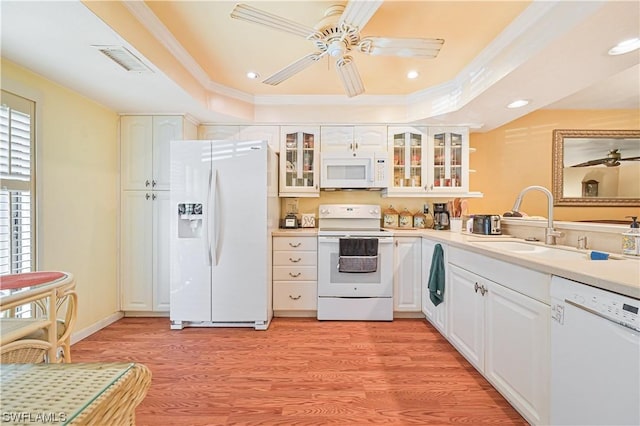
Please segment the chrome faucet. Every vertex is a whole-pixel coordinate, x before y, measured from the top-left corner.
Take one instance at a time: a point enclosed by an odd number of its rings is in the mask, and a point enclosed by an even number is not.
[[[556,237],[560,237],[564,235],[563,233],[554,229],[553,224],[553,195],[549,190],[541,186],[530,186],[523,189],[517,197],[512,210],[514,212],[519,212],[524,194],[531,190],[537,190],[543,192],[547,196],[548,204],[548,225],[545,231],[545,244],[550,245],[556,245]]]

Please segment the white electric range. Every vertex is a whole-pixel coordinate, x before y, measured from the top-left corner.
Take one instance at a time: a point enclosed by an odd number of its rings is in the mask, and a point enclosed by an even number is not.
[[[389,321],[393,320],[393,236],[389,231],[381,229],[381,208],[377,205],[347,204],[319,205],[318,258],[318,296],[317,319],[322,320],[366,320]],[[357,272],[340,272],[340,239],[377,240],[377,255],[375,271]]]

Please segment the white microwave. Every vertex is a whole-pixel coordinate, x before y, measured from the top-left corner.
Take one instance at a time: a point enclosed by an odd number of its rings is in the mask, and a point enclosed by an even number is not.
[[[320,184],[321,189],[336,189],[359,188],[383,189],[388,187],[388,154],[383,152],[373,152],[356,157],[354,157],[349,153],[325,152],[327,153],[321,153]]]

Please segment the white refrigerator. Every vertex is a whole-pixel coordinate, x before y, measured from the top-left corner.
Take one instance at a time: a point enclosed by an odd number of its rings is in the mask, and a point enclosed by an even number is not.
[[[172,329],[181,329],[186,326],[217,327],[252,327],[266,330],[273,315],[271,284],[271,231],[278,226],[279,214],[277,156],[264,141],[245,141],[199,140],[195,141],[172,141],[170,145],[171,170],[170,185],[171,218],[170,229],[170,317]]]

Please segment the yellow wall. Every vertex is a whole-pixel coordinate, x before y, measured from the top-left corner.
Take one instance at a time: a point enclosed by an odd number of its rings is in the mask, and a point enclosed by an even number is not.
[[[470,168],[477,171],[470,176],[471,189],[485,193],[483,199],[470,199],[469,204],[471,213],[496,213],[501,214],[511,209],[518,193],[528,185],[540,185],[552,190],[552,130],[560,129],[640,129],[640,112],[636,110],[539,110],[487,133],[471,133],[470,138],[470,145],[478,150],[470,155]],[[624,220],[625,216],[640,216],[640,207],[555,207],[553,219],[569,221],[590,220]],[[531,192],[526,195],[521,209],[529,215],[547,216],[546,198],[541,192]]]
[[[88,327],[118,311],[117,294],[117,191],[119,167],[118,162],[118,117],[115,112],[3,59],[2,64],[2,88],[36,101],[37,197],[39,270],[67,270],[75,275],[79,300],[77,331]]]

